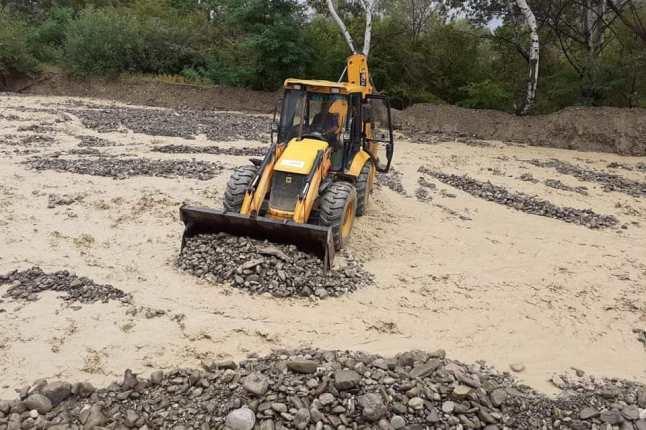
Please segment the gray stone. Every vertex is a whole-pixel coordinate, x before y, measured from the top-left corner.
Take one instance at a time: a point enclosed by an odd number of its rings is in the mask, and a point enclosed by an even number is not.
[[[278,402],[275,402],[271,404],[271,409],[279,413],[282,413],[287,412],[288,409],[286,404]]]
[[[631,421],[635,421],[639,419],[640,417],[640,412],[638,407],[634,405],[627,405],[629,406],[625,406],[622,410],[622,414],[624,418]]]
[[[294,426],[299,430],[303,430],[307,427],[309,423],[311,418],[309,409],[305,408],[301,408],[294,414],[293,421]]]
[[[405,427],[406,423],[404,418],[398,415],[395,415],[391,418],[390,423],[393,428],[393,429],[398,430],[404,427]]]
[[[225,425],[232,430],[252,430],[255,424],[256,419],[253,411],[246,407],[243,407],[238,409],[232,410],[227,416],[225,421]]]
[[[620,411],[614,410],[608,410],[610,411],[605,411],[600,414],[600,419],[604,422],[608,424],[615,425],[622,423],[624,419]]]
[[[501,388],[498,388],[494,390],[489,394],[492,404],[496,407],[500,407],[503,403],[504,404],[507,398],[507,393],[505,389]]]
[[[53,407],[58,406],[62,402],[66,400],[71,394],[71,390],[72,386],[67,382],[55,381],[44,386],[41,390],[41,394],[45,395],[51,402]]]
[[[579,416],[580,419],[585,420],[597,417],[600,415],[599,411],[593,408],[589,407],[585,407],[580,411]]]
[[[311,408],[310,411],[310,416],[311,422],[316,423],[323,421],[324,416],[319,410],[315,408]]]
[[[366,420],[376,422],[386,414],[386,408],[383,402],[381,395],[374,393],[368,393],[358,397],[358,402],[362,409],[362,415]]]
[[[525,365],[521,363],[511,363],[510,366],[511,370],[517,373],[523,372],[525,369]]]
[[[444,401],[442,405],[442,410],[443,412],[448,414],[452,413],[455,409],[455,403],[451,401]]]
[[[411,371],[409,375],[412,378],[422,378],[430,375],[437,369],[441,366],[442,362],[438,359],[432,359],[426,363],[415,367]]]
[[[269,386],[269,382],[267,378],[261,374],[255,372],[248,375],[242,381],[244,389],[256,396],[260,397],[264,395],[268,390]]]
[[[339,370],[334,373],[335,387],[340,390],[348,390],[358,385],[361,381],[361,377],[356,371],[352,370]]]
[[[383,418],[379,420],[378,425],[378,426],[380,430],[393,430],[393,429],[388,419],[384,418]]]
[[[261,422],[260,426],[260,430],[275,430],[275,425],[273,420],[269,419],[270,420],[265,420]]]
[[[139,416],[134,410],[130,409],[126,411],[125,424],[126,426],[130,427],[134,427],[136,424],[139,418]]]
[[[48,412],[52,409],[52,402],[44,395],[37,393],[35,393],[26,398],[23,402],[24,407],[28,410],[32,410],[33,409],[37,410],[40,414],[44,414]]]
[[[155,385],[159,385],[163,381],[164,373],[164,372],[160,370],[152,373],[150,377],[150,382]]]
[[[80,420],[83,425],[83,430],[90,430],[104,425],[108,422],[108,418],[104,414],[101,405],[97,404],[93,404],[92,406],[88,408],[81,412],[80,416]]]
[[[319,363],[315,361],[309,360],[292,360],[287,362],[287,368],[296,373],[307,374],[311,374],[316,373]]]
[[[131,389],[137,386],[138,382],[138,379],[136,375],[129,369],[127,369],[124,374],[123,382],[122,385],[126,387]]]
[[[646,409],[646,388],[642,389],[640,389],[637,394],[637,402],[639,407],[642,408]]]
[[[322,393],[319,397],[318,399],[321,404],[321,405],[326,406],[331,404],[335,402],[335,398],[332,394],[328,393]]]
[[[4,414],[8,414],[10,410],[10,403],[7,401],[0,401],[0,412]]]
[[[472,389],[471,387],[464,385],[459,385],[454,388],[454,389],[452,394],[457,398],[463,398],[467,396],[471,393]]]
[[[636,422],[635,421],[635,426],[636,430],[646,430],[646,420],[642,419],[641,419]]]
[[[412,397],[408,402],[408,406],[413,409],[416,410],[422,410],[424,407],[424,401],[422,398],[416,397]]]

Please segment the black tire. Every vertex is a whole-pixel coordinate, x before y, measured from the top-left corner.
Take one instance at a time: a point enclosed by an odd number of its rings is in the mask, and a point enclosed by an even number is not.
[[[326,189],[321,196],[319,209],[320,213],[320,225],[330,227],[332,227],[335,247],[336,251],[342,249],[350,236],[349,229],[344,236],[341,227],[347,224],[346,215],[351,215],[350,223],[354,222],[354,216],[356,215],[357,199],[357,195],[355,187],[351,184],[346,182],[335,182]],[[352,223],[348,228],[351,229]],[[352,206],[349,210],[350,204]]]
[[[240,212],[246,191],[257,173],[257,166],[246,166],[248,165],[235,168],[227,184],[224,196],[223,206],[225,211],[234,212]]]
[[[364,215],[367,210],[369,199],[370,191],[369,187],[370,175],[372,166],[372,162],[368,159],[364,164],[364,165],[356,181],[357,202],[357,206],[356,215],[359,217]]]

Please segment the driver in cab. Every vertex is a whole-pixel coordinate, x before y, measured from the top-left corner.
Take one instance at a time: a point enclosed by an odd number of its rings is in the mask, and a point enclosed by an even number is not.
[[[321,111],[314,116],[310,128],[311,131],[320,133],[325,140],[333,147],[337,145],[337,139],[340,127],[339,122],[339,114],[330,111],[331,105],[330,103],[326,103],[321,106]]]

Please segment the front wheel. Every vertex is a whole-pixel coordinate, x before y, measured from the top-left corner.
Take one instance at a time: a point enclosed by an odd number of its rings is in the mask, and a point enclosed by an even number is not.
[[[355,188],[352,184],[345,182],[335,182],[324,191],[320,199],[320,225],[332,228],[335,247],[336,251],[342,249],[349,239],[357,209],[357,193]]]
[[[256,166],[250,166],[249,165],[236,167],[227,184],[224,196],[223,206],[225,211],[230,212],[240,212],[247,189],[252,182],[256,175],[258,170]]]

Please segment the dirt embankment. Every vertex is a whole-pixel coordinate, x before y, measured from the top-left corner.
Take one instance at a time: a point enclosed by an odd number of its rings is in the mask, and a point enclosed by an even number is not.
[[[572,107],[552,114],[521,117],[497,111],[468,109],[445,105],[418,104],[407,109],[399,115],[403,131],[411,131],[450,134],[467,134],[483,139],[510,141],[557,148],[616,153],[624,155],[646,155],[646,109],[628,109],[605,107],[594,108]]]
[[[89,97],[113,100],[130,104],[178,109],[205,110],[223,110],[244,111],[268,113],[272,112],[276,101],[278,97],[276,93],[256,91],[239,88],[216,86],[205,86],[170,83],[137,78],[109,80],[100,79],[88,80],[72,80],[60,74],[51,74],[33,82],[22,81],[12,83],[10,89],[25,94],[57,96]]]
[[[394,113],[396,126],[409,135],[431,134],[468,135],[483,139],[509,141],[549,147],[615,153],[626,155],[646,155],[646,109],[598,108],[568,108],[552,114],[521,117],[499,111],[467,109],[448,105],[417,104],[403,111]],[[71,80],[60,74],[52,74],[33,82],[13,82],[10,89],[25,94],[103,98],[131,104],[177,109],[206,110],[226,110],[271,113],[279,94],[237,88],[176,84],[138,78],[111,80],[93,80],[81,81]]]

